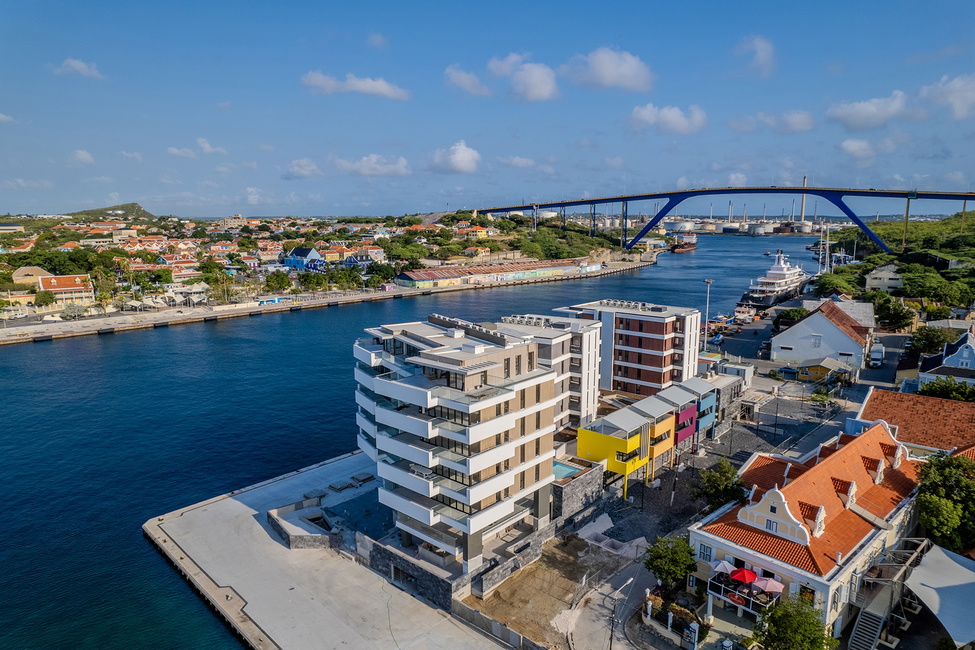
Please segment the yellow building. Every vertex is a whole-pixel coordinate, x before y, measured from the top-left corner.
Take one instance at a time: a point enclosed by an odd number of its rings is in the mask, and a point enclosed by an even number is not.
[[[630,476],[642,469],[645,484],[652,480],[658,471],[669,463],[674,442],[675,419],[672,406],[654,397],[648,397],[632,405],[578,428],[577,453],[579,457],[594,461],[606,461],[607,470],[623,476],[623,498],[627,497],[627,487]]]
[[[847,364],[836,359],[830,358],[820,358],[804,361],[797,366],[797,378],[802,381],[821,382],[826,380],[830,377],[834,377],[842,381],[849,381],[852,371],[851,367]]]

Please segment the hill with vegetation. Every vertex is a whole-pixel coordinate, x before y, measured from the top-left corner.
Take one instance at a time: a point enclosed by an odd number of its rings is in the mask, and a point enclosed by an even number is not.
[[[119,205],[68,213],[66,213],[66,216],[76,217],[76,220],[85,222],[123,220],[127,222],[135,220],[155,220],[156,217],[137,203],[128,203]],[[109,213],[122,211],[122,215]]]

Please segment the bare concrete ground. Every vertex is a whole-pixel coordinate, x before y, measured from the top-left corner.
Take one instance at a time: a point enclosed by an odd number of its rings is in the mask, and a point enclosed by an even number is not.
[[[568,648],[565,633],[557,629],[553,621],[566,610],[570,609],[588,588],[614,574],[628,562],[625,558],[595,547],[574,535],[564,541],[555,539],[546,544],[540,559],[511,577],[489,597],[483,600],[473,596],[466,599],[465,603],[537,642],[561,649]]]

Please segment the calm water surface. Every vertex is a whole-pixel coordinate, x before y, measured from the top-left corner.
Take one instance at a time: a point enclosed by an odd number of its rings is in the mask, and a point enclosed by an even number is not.
[[[697,251],[682,255],[661,254],[658,266],[606,278],[457,293],[104,336],[0,348],[0,477],[5,513],[0,533],[0,648],[149,648],[240,649],[239,643],[141,535],[141,523],[154,516],[354,449],[355,434],[351,345],[367,326],[421,319],[434,312],[480,321],[514,313],[546,313],[552,308],[603,298],[623,298],[705,309],[705,278],[712,278],[711,314],[731,311],[749,282],[771,265],[764,251],[781,247],[810,270],[813,265],[803,247],[813,239],[702,236]]]

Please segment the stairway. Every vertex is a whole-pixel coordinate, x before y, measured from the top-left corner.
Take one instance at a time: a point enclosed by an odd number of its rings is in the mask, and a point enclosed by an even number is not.
[[[848,650],[873,650],[877,647],[881,631],[884,623],[884,619],[875,614],[865,610],[861,610],[851,634],[848,646]]]

